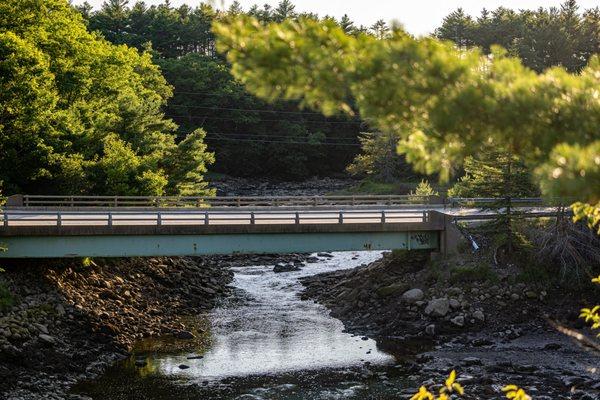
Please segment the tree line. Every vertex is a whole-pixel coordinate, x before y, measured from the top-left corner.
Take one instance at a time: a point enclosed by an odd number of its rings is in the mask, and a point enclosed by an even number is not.
[[[353,115],[334,113],[328,116],[303,108],[304,93],[271,102],[266,93],[255,93],[234,77],[236,70],[216,48],[212,24],[236,16],[251,16],[263,25],[286,21],[312,20],[333,25],[349,37],[390,38],[394,32],[382,19],[369,27],[356,25],[347,15],[339,19],[298,12],[289,0],[282,0],[277,7],[254,6],[244,11],[236,1],[228,10],[220,11],[208,5],[172,7],[168,2],[155,6],[124,0],[108,0],[96,11],[86,4],[74,8],[64,0],[23,1],[7,0],[0,5],[0,181],[4,181],[4,192],[96,194],[208,194],[204,177],[208,165],[217,161],[210,169],[235,175],[295,179],[340,172],[354,160],[349,170],[356,175],[372,175],[389,179],[413,174],[395,148],[399,133],[396,129],[383,130],[359,111],[361,99],[349,94],[345,102]],[[484,52],[491,52],[491,43],[500,43],[536,72],[558,64],[579,72],[600,44],[599,9],[580,11],[574,1],[569,0],[559,9],[515,12],[501,8],[473,19],[460,10],[448,16],[435,34],[439,38],[453,40],[460,46],[481,46]]]

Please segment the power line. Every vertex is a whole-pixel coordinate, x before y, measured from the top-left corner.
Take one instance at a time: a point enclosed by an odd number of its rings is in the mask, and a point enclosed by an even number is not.
[[[264,119],[260,118],[254,119],[254,120],[262,122],[279,122],[283,121],[305,123],[333,124],[338,124],[359,125],[366,124],[366,122],[352,121],[334,121],[302,120],[293,120],[271,119]],[[227,120],[238,121],[240,120],[235,118],[204,116],[195,116],[175,115],[165,114],[164,116],[168,118],[198,119],[223,120]]]
[[[213,132],[207,132],[207,134],[217,135],[222,136],[233,136],[245,138],[256,138],[260,139],[267,138],[265,139],[277,138],[286,139],[290,138],[292,139],[296,139],[298,138],[293,136],[287,135],[282,135],[260,134],[234,133],[233,132],[229,133]],[[359,137],[334,137],[329,139],[334,141],[341,140],[357,141]],[[325,138],[326,140],[329,138]]]
[[[248,109],[233,108],[213,106],[200,106],[194,105],[172,104],[168,104],[167,107],[179,107],[196,108],[213,110],[218,111],[216,110],[239,111],[252,112],[275,113],[283,114],[306,115],[319,115],[325,117],[322,113],[316,112],[289,111],[275,110]],[[338,114],[339,117],[343,114]]]
[[[346,146],[359,147],[361,144],[343,143],[315,143],[305,142],[283,141],[256,140],[254,139],[240,139],[221,137],[215,138],[208,138],[212,141],[224,141],[247,142],[262,143],[285,144],[311,145],[318,146],[333,146],[331,147],[340,146]]]

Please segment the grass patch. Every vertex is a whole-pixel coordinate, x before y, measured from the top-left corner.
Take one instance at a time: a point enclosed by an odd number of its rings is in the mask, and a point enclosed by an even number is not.
[[[0,311],[4,311],[9,309],[13,306],[14,302],[14,299],[12,294],[3,282],[0,282]]]
[[[415,189],[418,183],[401,182],[393,183],[379,182],[368,180],[364,180],[349,188],[338,191],[331,194],[338,195],[383,195],[406,194],[411,190]]]
[[[461,266],[452,267],[449,272],[450,272],[449,281],[454,284],[469,282],[498,282],[498,276],[488,264],[477,264],[475,265]]]
[[[514,277],[514,282],[519,283],[524,283],[530,285],[534,285],[543,287],[547,287],[555,283],[559,283],[560,279],[558,278],[558,274],[552,273],[546,268],[540,265],[528,265],[521,268],[519,273]]]

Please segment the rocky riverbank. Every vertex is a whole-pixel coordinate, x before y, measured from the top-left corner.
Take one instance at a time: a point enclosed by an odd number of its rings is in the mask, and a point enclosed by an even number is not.
[[[168,258],[73,261],[50,261],[2,263],[6,272],[0,274],[0,283],[12,293],[14,305],[0,312],[0,399],[51,399],[78,398],[65,393],[75,382],[97,376],[116,360],[127,357],[135,342],[142,338],[168,335],[184,340],[202,336],[202,324],[196,323],[198,315],[212,308],[217,300],[228,292],[227,284],[233,279],[228,266],[241,261],[239,257],[208,257],[204,258]],[[252,257],[245,257],[244,262],[251,262]]]
[[[218,196],[312,196],[323,195],[341,190],[346,189],[356,184],[356,181],[348,178],[343,179],[333,178],[314,178],[306,181],[298,182],[279,182],[262,179],[250,179],[225,176],[219,179],[215,178],[211,180],[210,187],[215,188]]]
[[[303,298],[316,300],[329,308],[333,316],[342,320],[347,330],[357,334],[378,338],[378,343],[385,343],[387,337],[406,343],[406,349],[414,348],[413,353],[407,358],[406,373],[417,389],[422,384],[431,388],[442,381],[452,368],[462,373],[460,379],[469,388],[470,398],[496,399],[502,397],[498,390],[502,384],[513,383],[524,385],[536,399],[600,399],[600,353],[584,340],[575,340],[557,331],[557,326],[567,329],[581,329],[589,337],[593,337],[578,317],[578,309],[594,303],[597,292],[566,291],[558,287],[519,282],[513,279],[515,271],[497,270],[484,264],[450,265],[440,262],[430,262],[428,253],[397,253],[386,254],[382,260],[353,270],[328,273],[304,279]]]

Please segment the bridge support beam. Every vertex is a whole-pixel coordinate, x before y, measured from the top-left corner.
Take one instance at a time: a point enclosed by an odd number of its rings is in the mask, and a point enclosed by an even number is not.
[[[401,249],[427,249],[438,250],[440,240],[438,231],[422,231],[418,232],[344,232],[322,233],[285,233],[185,235],[131,235],[25,236],[1,236],[0,241],[9,249],[5,252],[0,252],[0,258],[58,258],[81,257],[124,257],[147,256],[194,256],[214,254],[245,254],[338,251],[382,250]]]

